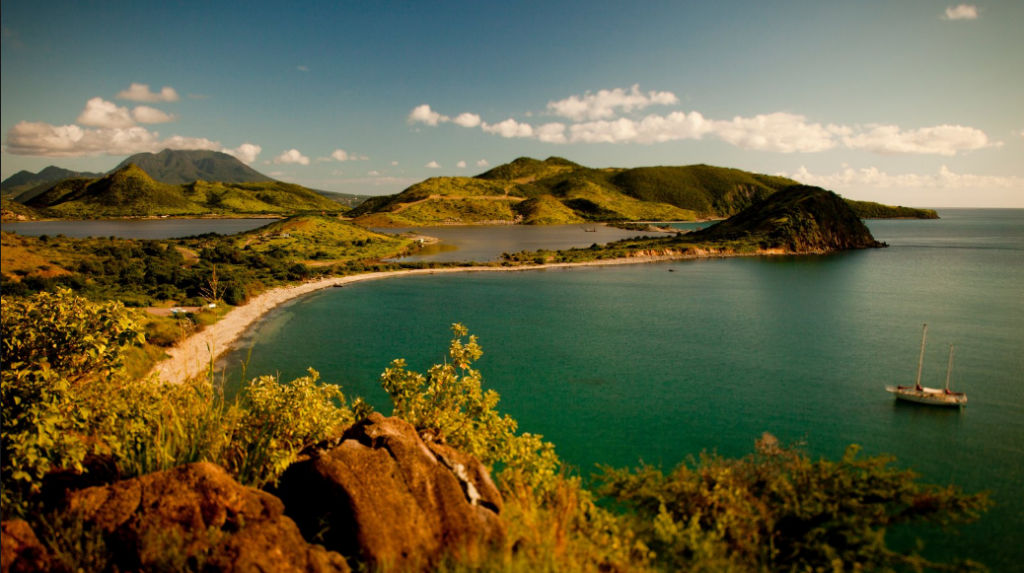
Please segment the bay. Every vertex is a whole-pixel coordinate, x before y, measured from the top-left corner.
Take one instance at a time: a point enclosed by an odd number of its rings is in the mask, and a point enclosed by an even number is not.
[[[419,372],[444,359],[450,324],[459,321],[480,337],[485,354],[478,364],[487,385],[502,394],[500,409],[518,420],[523,431],[542,434],[556,445],[561,457],[588,475],[598,463],[629,467],[642,460],[668,468],[704,450],[739,457],[753,450],[753,441],[767,430],[786,442],[803,441],[811,453],[838,459],[849,444],[860,444],[865,454],[891,454],[932,482],[957,484],[970,491],[991,491],[996,507],[957,537],[926,529],[927,555],[974,558],[1001,572],[1019,570],[1024,548],[1017,541],[1024,519],[1024,210],[940,210],[940,221],[869,221],[873,234],[892,247],[827,256],[726,259],[520,273],[444,275],[397,278],[324,291],[273,311],[224,362],[234,368],[251,352],[246,375],[275,374],[290,380],[314,366],[327,382],[341,384],[347,396],[364,396],[381,411],[390,411],[378,377],[392,359],[405,358]],[[967,392],[971,402],[961,412],[898,404],[882,388],[887,384],[914,382],[923,323],[930,324],[923,379],[929,386],[943,385],[949,342],[957,343],[952,388]]]
[[[228,235],[245,232],[271,223],[276,219],[256,218],[254,219],[141,219],[111,220],[38,221],[3,223],[2,230],[12,232],[26,236],[59,235],[75,238],[95,237],[99,238],[112,236],[127,239],[166,239],[186,237],[209,233]]]

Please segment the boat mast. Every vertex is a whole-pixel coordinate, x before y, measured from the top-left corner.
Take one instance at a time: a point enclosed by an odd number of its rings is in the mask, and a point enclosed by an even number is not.
[[[946,384],[945,388],[948,394],[949,390],[951,371],[953,360],[953,344],[950,344],[950,353],[947,374]]]
[[[927,324],[924,324],[923,331],[921,349],[919,361],[919,368],[915,387],[919,392],[922,389],[921,384],[921,378],[923,367],[923,361],[925,350],[925,345],[927,330]]]

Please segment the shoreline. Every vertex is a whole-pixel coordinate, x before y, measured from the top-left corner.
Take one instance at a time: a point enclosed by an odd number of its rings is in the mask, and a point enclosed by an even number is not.
[[[649,254],[632,257],[583,262],[557,263],[514,267],[482,266],[429,269],[413,269],[377,272],[341,277],[333,277],[286,287],[279,287],[262,293],[243,306],[237,307],[216,323],[184,339],[165,351],[169,358],[156,363],[147,375],[169,383],[182,383],[209,371],[217,359],[230,350],[238,339],[267,313],[281,305],[296,298],[325,289],[367,281],[406,276],[484,272],[519,272],[573,268],[628,265],[714,258],[814,254],[810,253],[792,253],[774,250],[752,253],[719,253],[703,251],[696,254]]]

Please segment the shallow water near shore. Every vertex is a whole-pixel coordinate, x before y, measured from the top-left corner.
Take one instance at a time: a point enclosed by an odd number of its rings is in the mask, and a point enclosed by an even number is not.
[[[955,483],[970,491],[990,490],[997,505],[982,521],[955,537],[926,530],[927,555],[974,558],[998,572],[1020,570],[1024,549],[1016,540],[1024,525],[1024,255],[1024,210],[940,210],[939,221],[868,221],[874,235],[892,247],[830,256],[728,259],[517,273],[416,276],[355,284],[310,295],[270,313],[223,362],[236,366],[252,348],[248,375],[276,373],[289,380],[315,367],[327,382],[341,384],[347,396],[363,396],[384,412],[390,411],[378,377],[392,359],[404,358],[420,372],[444,358],[451,322],[461,322],[480,338],[485,354],[478,364],[487,385],[502,394],[500,409],[518,419],[522,431],[540,433],[555,444],[561,457],[588,475],[597,463],[625,466],[644,461],[670,467],[707,449],[732,457],[749,453],[762,431],[774,432],[783,442],[805,441],[812,454],[838,458],[849,444],[858,443],[866,454],[890,453],[935,483]],[[899,404],[882,387],[914,382],[922,323],[930,324],[923,382],[934,387],[944,384],[948,342],[957,343],[952,388],[968,392],[970,403],[962,412]]]

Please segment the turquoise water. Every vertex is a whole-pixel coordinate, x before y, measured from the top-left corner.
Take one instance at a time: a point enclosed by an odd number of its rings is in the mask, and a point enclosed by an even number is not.
[[[754,439],[769,430],[784,441],[805,440],[811,453],[838,458],[848,444],[859,443],[867,454],[890,453],[931,481],[990,491],[998,505],[984,520],[954,537],[927,531],[931,554],[975,558],[1000,571],[1020,571],[1024,548],[1018,541],[1024,520],[1024,210],[943,210],[939,221],[872,221],[868,226],[892,248],[828,256],[734,259],[518,273],[409,277],[359,284],[311,295],[270,314],[245,343],[253,348],[248,374],[279,373],[285,378],[299,377],[310,365],[350,395],[362,395],[388,412],[378,378],[391,359],[402,357],[420,372],[443,358],[450,323],[462,322],[480,337],[486,355],[478,364],[488,386],[502,393],[501,409],[519,420],[522,430],[539,433],[556,444],[561,457],[587,473],[598,463],[624,466],[643,461],[671,466],[706,449],[737,457],[752,451]],[[943,384],[949,341],[957,345],[952,387],[969,393],[970,403],[962,412],[896,404],[882,387],[915,379],[922,323],[930,324],[923,380],[930,386]],[[247,348],[227,358],[237,364]]]

